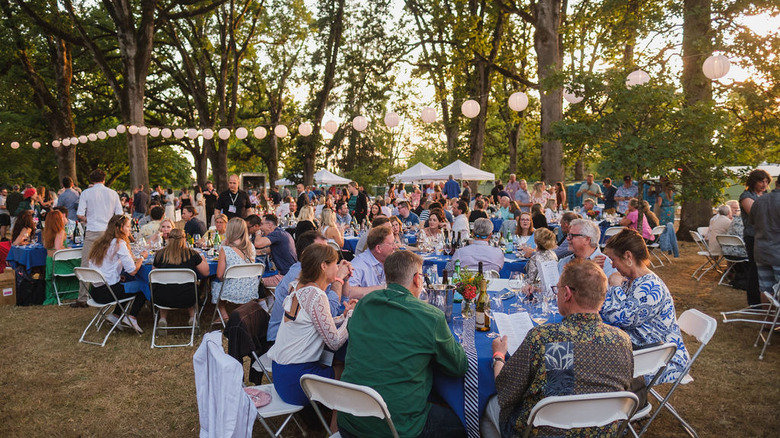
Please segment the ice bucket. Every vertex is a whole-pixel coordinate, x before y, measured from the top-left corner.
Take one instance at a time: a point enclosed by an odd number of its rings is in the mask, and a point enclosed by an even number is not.
[[[428,303],[438,308],[444,312],[448,324],[452,322],[453,303],[454,293],[456,288],[452,285],[435,284],[425,288],[428,298]]]

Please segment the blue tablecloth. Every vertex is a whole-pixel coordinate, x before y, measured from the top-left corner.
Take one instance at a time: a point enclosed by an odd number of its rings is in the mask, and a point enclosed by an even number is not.
[[[511,272],[516,271],[521,272],[525,270],[525,266],[528,260],[524,258],[519,258],[513,254],[505,254],[504,259],[504,265],[500,272],[500,278],[509,278]],[[452,257],[448,255],[434,255],[430,254],[423,256],[424,260],[424,266],[428,266],[435,265],[439,275],[443,275],[443,271]]]
[[[496,393],[495,382],[491,365],[492,359],[492,339],[487,336],[488,332],[477,332],[475,334],[475,343],[478,359],[478,398],[479,414],[481,418],[489,398]],[[434,373],[434,389],[457,414],[465,426],[464,403],[464,378],[448,376],[438,373]],[[504,301],[505,312],[509,312],[510,306],[516,300],[512,298]],[[454,314],[460,314],[461,305],[455,302],[453,309]],[[548,323],[561,321],[562,317],[557,314]],[[494,326],[492,331],[496,331]]]
[[[354,236],[348,236],[350,237],[345,236],[344,241],[343,249],[354,253],[360,237]],[[416,235],[412,233],[405,234],[408,245],[412,246],[416,245],[417,241]]]
[[[20,246],[12,246],[6,260],[12,268],[16,268],[17,265],[24,265],[28,271],[29,270],[34,267],[41,267],[46,266],[47,250],[42,244],[39,243],[34,245]],[[74,246],[74,248],[78,248],[80,246]]]

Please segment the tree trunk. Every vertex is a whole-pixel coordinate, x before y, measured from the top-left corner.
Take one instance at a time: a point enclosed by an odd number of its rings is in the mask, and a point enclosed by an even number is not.
[[[480,60],[475,63],[476,71],[476,85],[475,90],[480,107],[480,111],[476,118],[472,119],[471,126],[469,155],[470,165],[477,168],[481,168],[481,164],[484,152],[484,145],[488,106],[488,99],[490,92],[491,85],[490,74],[490,69],[486,62]]]
[[[540,0],[536,5],[535,10],[536,22],[534,40],[534,45],[538,61],[538,74],[540,85],[562,68],[562,61],[560,49],[559,30],[561,19],[561,0]],[[554,88],[546,90],[540,87],[542,150],[541,154],[542,170],[542,179],[550,184],[563,180],[562,145],[560,141],[551,138],[553,124],[562,120],[562,89],[559,85]]]
[[[130,182],[130,187],[138,187],[141,183],[145,187],[149,187],[147,137],[142,135],[132,135],[127,132],[128,142],[129,178]],[[126,101],[122,107],[127,107],[122,113],[126,125],[144,126],[144,104],[143,106],[144,95],[143,84],[132,83],[128,81],[123,89]]]
[[[516,173],[517,171],[518,145],[522,130],[523,125],[522,121],[513,126],[509,124],[510,128],[508,134],[509,160],[509,174]]]
[[[278,154],[278,142],[276,136],[272,136],[269,140],[269,146],[268,157],[265,161],[266,165],[268,169],[268,178],[270,186],[271,187],[275,186],[274,182],[279,178],[278,169],[278,161],[279,163]]]
[[[686,105],[692,106],[698,103],[712,100],[712,88],[711,81],[705,77],[702,71],[703,60],[712,54],[711,0],[684,0],[683,44],[683,65],[682,82]],[[680,222],[677,234],[678,240],[690,240],[690,230],[694,230],[700,226],[706,226],[712,213],[712,202],[708,199],[687,199],[683,197]],[[681,176],[682,190],[684,194],[699,183],[695,177],[697,171],[695,163],[683,163]],[[700,136],[702,154],[711,149],[712,132],[702,132]]]
[[[577,181],[583,181],[585,178],[585,165],[584,161],[580,156],[575,163],[574,174],[574,180]],[[563,179],[559,180],[563,182]]]

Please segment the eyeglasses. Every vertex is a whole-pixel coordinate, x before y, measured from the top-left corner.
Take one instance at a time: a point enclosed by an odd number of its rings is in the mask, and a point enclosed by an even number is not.
[[[568,233],[567,235],[567,239],[571,240],[575,237],[587,237],[586,235],[577,233]]]

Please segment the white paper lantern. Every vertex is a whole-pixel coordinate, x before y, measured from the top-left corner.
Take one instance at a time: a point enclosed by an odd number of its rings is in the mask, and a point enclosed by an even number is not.
[[[128,133],[132,135],[136,135],[138,132],[138,127],[135,125],[131,125],[126,129],[128,129]]]
[[[80,143],[79,138],[75,137],[71,137],[70,139],[70,143],[73,145],[76,145]]]
[[[156,127],[153,127],[149,129],[149,135],[152,137],[157,137],[159,136],[161,132],[160,128]]]
[[[528,97],[525,92],[516,92],[511,95],[508,100],[508,104],[511,109],[518,112],[525,110],[527,107],[529,102]]]
[[[52,145],[55,149],[56,148],[60,147],[61,143],[61,141],[59,140],[54,140],[52,141]]]
[[[258,126],[253,129],[253,133],[254,137],[258,139],[262,139],[266,137],[267,135],[267,129],[261,126]]]
[[[82,135],[78,137],[79,143],[87,143],[88,141],[88,140],[87,136],[83,135]]]
[[[221,128],[218,132],[218,137],[223,140],[228,140],[231,134],[229,129],[225,128]]]
[[[333,120],[329,120],[325,123],[324,127],[325,131],[332,135],[336,133],[339,127],[338,123]]]
[[[481,109],[479,103],[476,101],[471,99],[464,102],[461,107],[461,111],[464,116],[468,118],[473,118],[479,115],[480,109]]]
[[[276,137],[281,138],[283,138],[287,136],[288,132],[288,128],[284,125],[277,125],[274,129],[274,133]]]
[[[90,141],[94,141],[93,142],[97,140],[97,135],[93,133],[91,133],[87,135],[87,139]]]
[[[368,121],[364,116],[361,115],[357,116],[353,119],[353,128],[357,131],[361,132],[367,129],[368,123]]]
[[[572,104],[576,104],[580,102],[584,99],[582,96],[579,96],[573,92],[569,92],[565,90],[564,89],[563,95],[564,99],[568,102]]]
[[[209,128],[205,128],[204,130],[203,128],[202,134],[203,138],[207,140],[211,140],[214,136],[214,132],[213,130]]]
[[[298,132],[300,135],[305,137],[310,135],[313,131],[313,126],[308,122],[303,122],[305,123],[301,123],[298,127]]]
[[[384,122],[386,126],[390,128],[397,127],[400,123],[400,118],[398,114],[394,112],[388,112],[385,116],[384,118]]]
[[[107,137],[107,135],[105,131],[99,131],[97,134],[98,139],[103,140],[105,140]]]
[[[174,137],[177,139],[181,139],[185,136],[185,132],[184,130],[180,128],[176,128],[173,132]]]
[[[421,117],[424,123],[431,123],[435,122],[437,118],[437,114],[435,109],[431,107],[424,107],[421,112]]]
[[[712,55],[705,60],[702,67],[703,72],[706,77],[712,80],[722,78],[728,74],[730,67],[730,61],[725,55]]]
[[[10,145],[12,149],[18,149],[20,146],[19,142],[13,141]]]
[[[647,73],[642,70],[636,70],[628,75],[626,80],[626,84],[627,88],[630,88],[637,85],[641,85],[645,84],[650,81],[650,77]]]
[[[117,133],[121,134],[126,132],[127,129],[125,125],[121,124],[119,124],[116,128]]]
[[[188,138],[193,140],[197,138],[198,136],[198,130],[194,128],[189,128],[187,131],[187,136]]]
[[[70,143],[70,139],[66,138],[62,140],[61,144],[64,146],[70,146],[71,142]]]
[[[107,132],[108,136],[111,137],[116,137],[118,133],[117,133],[116,129],[112,128],[110,128]]]
[[[41,143],[37,141],[35,141],[32,143],[32,147],[35,149],[39,149],[41,145]]]
[[[236,129],[235,134],[238,139],[242,140],[248,137],[248,130],[244,127],[240,127]]]
[[[138,135],[144,136],[148,135],[150,129],[144,126],[142,126],[138,128]]]
[[[161,131],[161,136],[164,138],[170,138],[172,135],[172,130],[168,128],[163,128]]]

